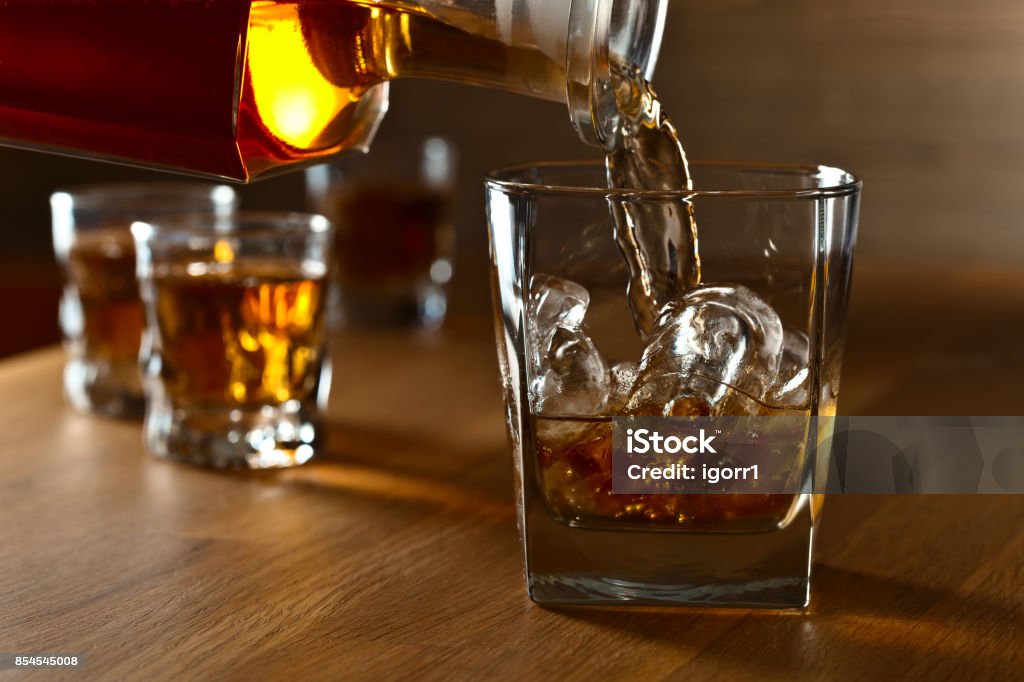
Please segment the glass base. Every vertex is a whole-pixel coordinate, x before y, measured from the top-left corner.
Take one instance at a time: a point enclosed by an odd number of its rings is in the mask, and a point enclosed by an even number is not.
[[[174,408],[165,398],[154,398],[150,403],[146,416],[144,431],[146,444],[156,457],[207,468],[238,470],[259,470],[294,467],[310,461],[323,445],[323,430],[319,411],[312,400],[307,405],[296,400],[280,405],[252,408],[202,407]]]
[[[138,365],[134,362],[126,365],[92,362],[79,358],[71,358],[65,366],[63,380],[65,401],[81,413],[120,418],[141,418],[145,411],[145,399],[142,391]]]
[[[550,517],[546,509],[534,507],[525,522],[528,593],[533,601],[545,605],[685,605],[711,607],[751,607],[777,609],[799,609],[808,606],[813,529],[810,506],[804,503],[785,526],[768,532],[746,533],[695,533],[668,531],[604,530],[570,527]]]

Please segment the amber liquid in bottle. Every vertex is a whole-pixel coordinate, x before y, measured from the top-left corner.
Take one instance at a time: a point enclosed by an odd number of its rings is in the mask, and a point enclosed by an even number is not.
[[[564,100],[564,70],[533,48],[510,48],[491,38],[473,17],[454,14],[441,20],[395,3],[367,3],[351,0],[302,0],[287,2],[240,0],[195,1],[183,0],[7,0],[0,5],[0,140],[14,144],[247,181],[365,144],[381,113],[377,85],[396,77],[445,78]]]

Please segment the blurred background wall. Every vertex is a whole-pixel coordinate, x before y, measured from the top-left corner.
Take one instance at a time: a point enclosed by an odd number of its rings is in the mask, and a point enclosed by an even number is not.
[[[858,257],[861,266],[924,263],[940,268],[1024,266],[1024,235],[1017,209],[1024,191],[1024,4],[1018,0],[765,0],[672,0],[656,83],[687,143],[691,157],[828,163],[853,170],[864,178],[865,188]],[[454,316],[485,313],[489,305],[486,275],[486,235],[481,178],[488,169],[520,161],[595,156],[577,141],[562,106],[462,86],[411,81],[394,84],[392,108],[380,136],[399,141],[436,133],[454,140],[461,154],[459,196],[455,217],[460,247],[451,301]],[[88,182],[161,178],[161,174],[0,148],[0,239],[0,292],[14,322],[0,337],[0,355],[55,341],[58,277],[50,252],[48,194],[58,187]],[[242,188],[245,206],[301,209],[304,200],[301,173]]]

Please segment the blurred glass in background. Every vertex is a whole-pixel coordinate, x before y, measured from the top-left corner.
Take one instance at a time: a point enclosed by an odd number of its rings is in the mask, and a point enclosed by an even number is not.
[[[191,183],[96,184],[57,192],[50,196],[54,250],[65,280],[59,315],[67,356],[64,377],[65,399],[79,411],[117,416],[140,416],[145,408],[139,369],[140,344],[144,327],[144,315],[136,277],[136,254],[130,227],[133,221],[185,215],[228,216],[237,208],[237,194],[228,186]]]
[[[455,235],[450,216],[455,197],[455,155],[452,145],[440,137],[431,137],[409,144],[378,144],[367,155],[349,156],[336,163],[309,168],[305,174],[309,208],[328,217],[336,225],[335,254],[336,271],[330,318],[333,326],[376,327],[439,327],[447,311],[447,286],[453,274]]]

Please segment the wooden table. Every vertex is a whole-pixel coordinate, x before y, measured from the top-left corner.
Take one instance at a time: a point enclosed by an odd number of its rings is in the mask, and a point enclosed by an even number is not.
[[[0,651],[76,653],[86,657],[86,670],[65,672],[66,679],[627,679],[1021,679],[1024,674],[1024,497],[833,497],[827,502],[810,612],[783,616],[747,611],[544,609],[529,603],[523,586],[495,357],[489,320],[457,322],[436,336],[344,336],[338,343],[329,456],[312,466],[270,475],[217,474],[155,461],[142,453],[138,424],[80,417],[61,406],[59,385],[62,356],[55,348],[0,363]],[[857,414],[1022,414],[1024,278],[1013,273],[900,273],[864,271],[855,290],[842,412]],[[52,672],[5,672],[0,679],[54,679]]]

